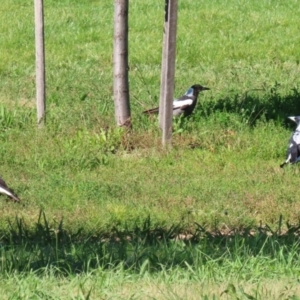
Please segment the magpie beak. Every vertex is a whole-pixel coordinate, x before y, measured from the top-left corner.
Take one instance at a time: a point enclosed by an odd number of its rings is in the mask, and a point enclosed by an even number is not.
[[[173,103],[173,116],[187,116],[191,115],[197,103],[197,100],[199,93],[205,90],[211,90],[207,87],[205,87],[198,84],[195,84],[188,89],[184,95],[179,98],[174,100]],[[151,109],[150,109],[143,112],[145,114],[159,113],[159,107]]]
[[[19,202],[20,202],[20,200],[7,185],[4,180],[0,177],[0,193],[4,194],[13,199],[14,201]]]
[[[287,151],[286,157],[287,157],[285,162],[280,165],[281,168],[288,163],[293,164],[297,163],[300,159],[300,116],[292,116],[287,118],[291,119],[290,120],[294,121],[297,125],[296,129],[293,133],[289,141],[289,145]]]

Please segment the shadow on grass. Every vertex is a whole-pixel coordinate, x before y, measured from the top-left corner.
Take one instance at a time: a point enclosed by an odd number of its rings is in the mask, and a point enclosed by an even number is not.
[[[291,226],[287,224],[287,231],[281,232],[282,221],[280,217],[278,229],[274,231],[267,226],[256,228],[246,228],[224,232],[218,230],[208,231],[199,224],[194,232],[187,234],[182,233],[180,226],[175,226],[165,229],[152,226],[150,217],[146,219],[142,225],[130,230],[126,229],[120,230],[114,228],[112,232],[86,236],[81,229],[76,234],[71,234],[63,228],[63,220],[58,224],[57,228],[50,227],[44,212],[40,212],[39,218],[34,229],[29,229],[22,219],[16,218],[14,223],[9,222],[9,231],[1,233],[0,247],[1,253],[0,274],[9,274],[15,272],[41,271],[53,268],[61,274],[68,275],[76,273],[87,272],[97,268],[107,269],[122,265],[124,269],[128,269],[140,273],[145,267],[150,273],[174,267],[185,267],[189,266],[198,267],[212,260],[216,260],[220,263],[227,258],[238,259],[259,256],[274,258],[279,254],[283,257],[290,254],[291,249],[297,249],[299,241],[300,226]]]
[[[275,84],[269,91],[262,91],[262,94],[257,92],[250,91],[243,94],[244,95],[236,94],[220,99],[216,102],[207,102],[204,107],[204,113],[208,116],[216,112],[216,111],[232,113],[237,113],[243,117],[252,126],[262,115],[268,120],[276,120],[286,125],[288,124],[286,118],[289,116],[300,115],[300,93],[296,88],[292,89],[290,94],[284,95],[279,94],[278,89],[279,85]]]

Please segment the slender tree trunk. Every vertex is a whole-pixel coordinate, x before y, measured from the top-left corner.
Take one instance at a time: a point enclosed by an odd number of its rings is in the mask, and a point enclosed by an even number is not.
[[[165,23],[164,27],[163,48],[162,62],[161,79],[160,107],[159,118],[159,124],[162,129],[163,133],[162,138],[162,144],[165,146],[170,146],[172,138],[172,122],[173,112],[172,107],[174,91],[175,64],[176,54],[176,42],[177,20],[177,9],[178,5],[177,0],[165,0]]]
[[[44,17],[43,0],[34,0],[35,8],[35,34],[36,56],[36,92],[37,114],[37,121],[39,126],[42,126],[45,122],[46,101],[45,82],[45,61],[44,38]]]
[[[166,71],[167,69],[166,64],[168,55],[167,39],[166,32],[167,32],[168,12],[168,7],[169,1],[165,0],[165,16],[163,36],[162,58],[161,67],[161,84],[160,93],[159,114],[159,125],[162,130],[163,128],[163,119],[165,114],[164,113],[165,89],[166,91]]]
[[[129,96],[128,63],[128,20],[129,0],[115,0],[114,17],[114,54],[113,58],[114,70],[114,93],[115,115],[116,122],[118,126],[124,126],[131,127],[130,103]]]

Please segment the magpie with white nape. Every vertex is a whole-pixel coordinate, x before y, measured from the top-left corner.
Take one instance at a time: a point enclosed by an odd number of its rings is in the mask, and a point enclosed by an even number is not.
[[[205,90],[210,90],[210,88],[202,86],[198,84],[195,84],[190,87],[183,96],[173,101],[173,116],[177,116],[177,117],[182,115],[186,117],[187,116],[191,115],[197,103],[197,101],[199,93]],[[159,113],[159,107],[151,109],[150,109],[143,112],[145,114]]]
[[[288,163],[293,164],[297,163],[300,159],[300,116],[292,116],[287,118],[291,119],[290,120],[294,121],[297,125],[296,129],[293,133],[289,141],[289,145],[288,147],[286,156],[287,158],[284,163],[283,162],[280,166],[281,168],[288,164]]]
[[[4,180],[0,177],[0,193],[4,194],[11,198],[12,199],[17,202],[20,202],[20,200],[7,185]]]

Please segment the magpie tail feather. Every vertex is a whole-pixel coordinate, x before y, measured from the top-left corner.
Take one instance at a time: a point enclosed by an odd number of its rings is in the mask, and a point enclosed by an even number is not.
[[[7,185],[4,180],[0,177],[0,193],[1,193],[7,196],[17,202],[21,202],[21,201]]]
[[[281,164],[280,163],[280,168],[283,168],[286,164],[286,162],[285,162]]]
[[[143,114],[149,114],[158,113],[159,111],[159,107],[155,108],[143,111]]]
[[[15,201],[19,203],[21,202],[20,198],[19,198],[14,194],[12,193],[10,197]]]

